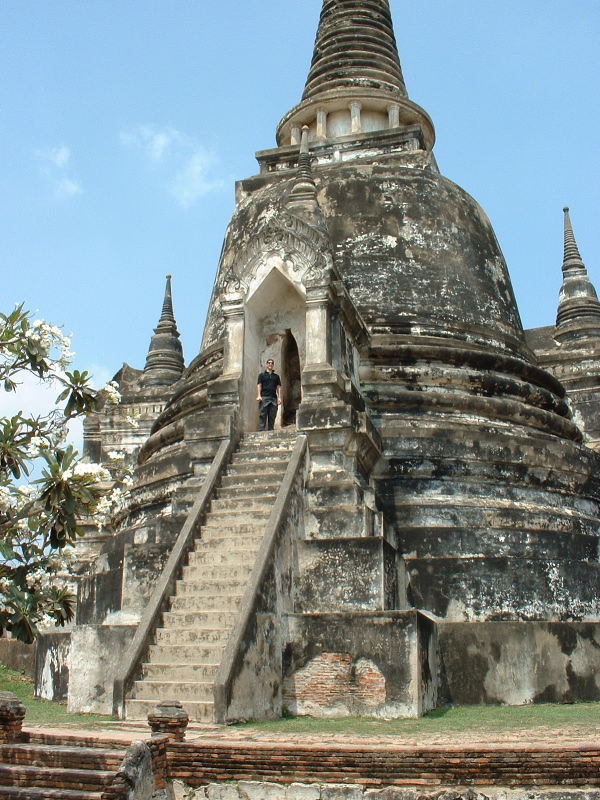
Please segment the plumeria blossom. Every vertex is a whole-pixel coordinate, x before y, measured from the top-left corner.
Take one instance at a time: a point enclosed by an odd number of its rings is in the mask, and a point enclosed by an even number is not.
[[[33,320],[21,305],[9,315],[0,314],[0,384],[8,392],[18,391],[20,373],[28,372],[43,382],[61,387],[55,410],[40,417],[27,416],[20,412],[12,417],[0,418],[0,634],[6,629],[22,641],[33,642],[41,627],[48,624],[63,625],[73,619],[75,598],[64,581],[73,552],[73,546],[86,525],[106,526],[127,502],[127,492],[131,482],[131,471],[125,467],[125,454],[111,453],[106,465],[94,464],[80,458],[77,452],[65,442],[68,420],[92,412],[105,403],[117,404],[121,401],[118,385],[112,381],[99,391],[91,389],[88,372],[67,371],[72,358],[71,338],[43,320]],[[42,475],[27,484],[28,476]]]
[[[117,382],[111,381],[106,384],[99,392],[100,396],[106,400],[110,404],[116,405],[121,401],[121,396]]]

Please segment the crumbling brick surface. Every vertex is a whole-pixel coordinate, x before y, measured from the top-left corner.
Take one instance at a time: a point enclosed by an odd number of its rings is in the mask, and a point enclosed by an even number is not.
[[[207,741],[195,744],[169,743],[167,747],[170,779],[181,781],[191,787],[231,781],[270,781],[282,784],[318,782],[352,784],[375,788],[389,786],[503,786],[508,788],[545,786],[600,787],[600,748],[593,746],[565,747],[559,750],[550,747],[402,748],[391,745],[306,745],[291,743],[265,743],[239,742],[228,744]]]

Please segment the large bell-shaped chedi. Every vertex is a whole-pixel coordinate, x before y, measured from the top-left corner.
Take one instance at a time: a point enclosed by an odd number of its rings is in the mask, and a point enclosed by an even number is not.
[[[190,473],[201,474],[223,440],[257,428],[256,376],[267,357],[274,357],[284,385],[283,421],[307,437],[309,451],[303,527],[298,536],[287,679],[331,645],[336,620],[345,619],[346,642],[366,625],[347,616],[415,608],[435,619],[440,637],[445,689],[450,700],[512,702],[582,696],[569,677],[574,651],[586,662],[594,634],[582,624],[600,619],[598,460],[583,444],[560,382],[538,366],[526,342],[504,258],[486,214],[466,192],[440,174],[433,154],[434,130],[429,115],[407,97],[387,0],[324,0],[310,72],[302,101],[284,116],[277,129],[277,148],[257,153],[261,173],[238,184],[236,209],[227,231],[200,351],[142,451],[140,468],[147,477],[176,453],[187,452]],[[594,680],[580,683],[598,693]]]

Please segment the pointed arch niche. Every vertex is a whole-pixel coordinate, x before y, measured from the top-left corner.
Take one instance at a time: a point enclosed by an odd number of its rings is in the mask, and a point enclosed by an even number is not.
[[[258,405],[256,401],[256,381],[268,358],[274,358],[276,371],[281,377],[283,403],[275,424],[276,428],[295,423],[295,413],[301,399],[300,386],[301,373],[305,363],[306,344],[305,339],[306,317],[306,304],[302,285],[291,281],[281,270],[279,257],[275,256],[268,259],[265,270],[259,270],[264,276],[255,288],[251,286],[245,304],[243,379],[241,406],[243,431],[258,430]]]

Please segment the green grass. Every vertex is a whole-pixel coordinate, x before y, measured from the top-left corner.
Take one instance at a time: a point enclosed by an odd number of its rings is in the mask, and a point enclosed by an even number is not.
[[[34,690],[33,681],[20,673],[9,670],[4,666],[0,664],[0,691],[11,692],[15,694],[26,707],[26,715],[24,721],[24,727],[35,726],[52,726],[79,729],[93,729],[98,727],[99,723],[104,723],[111,720],[112,717],[88,714],[67,714],[66,705],[43,700],[34,700]]]
[[[300,734],[343,734],[365,736],[389,736],[418,739],[420,735],[438,734],[447,736],[469,733],[504,734],[508,735],[522,731],[542,734],[558,730],[561,734],[596,739],[600,733],[600,703],[582,703],[565,705],[550,704],[509,707],[505,706],[469,706],[437,709],[418,720],[383,720],[363,718],[347,718],[326,720],[306,717],[285,719],[266,723],[250,723],[238,727],[263,733]]]
[[[380,737],[387,736],[418,741],[420,735],[437,735],[450,737],[462,734],[488,734],[509,735],[525,732],[534,739],[536,734],[558,732],[562,735],[596,739],[600,734],[600,702],[570,705],[476,706],[437,709],[418,720],[382,720],[363,718],[348,718],[327,720],[314,718],[289,718],[267,723],[250,723],[234,727],[247,731],[268,734],[347,735]],[[26,706],[25,727],[37,725],[91,730],[112,721],[112,717],[87,714],[68,714],[65,705],[33,699],[33,681],[0,665],[0,691],[12,691]]]

